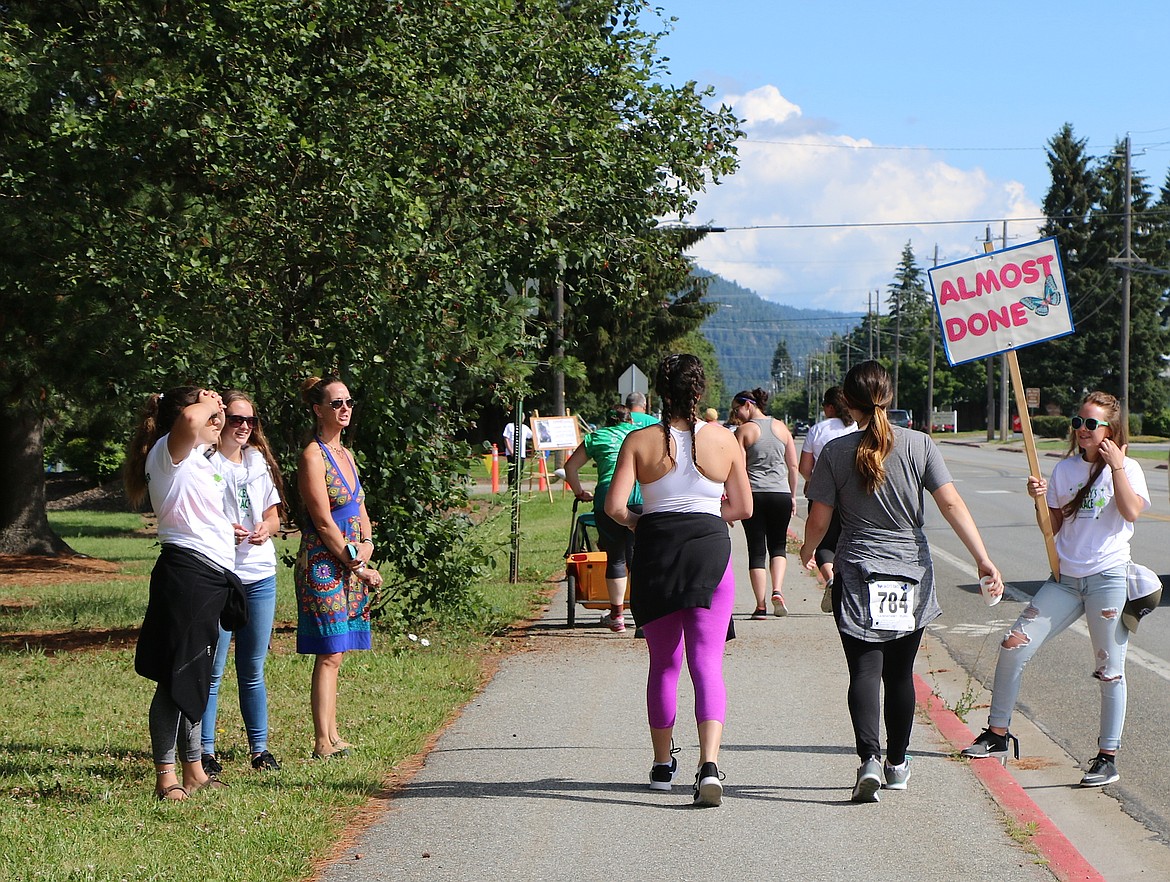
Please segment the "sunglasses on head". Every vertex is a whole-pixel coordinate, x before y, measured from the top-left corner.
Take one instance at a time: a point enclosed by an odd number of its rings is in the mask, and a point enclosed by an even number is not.
[[[355,406],[356,401],[353,397],[343,399],[334,399],[328,402],[331,408],[335,410],[340,409],[343,405],[351,409]]]
[[[259,423],[259,418],[254,416],[247,416],[232,414],[226,417],[228,424],[233,427],[237,428],[246,424],[250,429],[255,429]]]
[[[1109,425],[1108,421],[1100,420],[1093,418],[1083,418],[1079,416],[1073,416],[1070,421],[1073,430],[1078,430],[1083,426],[1090,431],[1094,431],[1099,428],[1107,428]]]

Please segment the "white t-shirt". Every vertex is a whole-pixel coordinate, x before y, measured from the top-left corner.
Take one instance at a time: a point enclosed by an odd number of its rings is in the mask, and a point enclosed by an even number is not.
[[[806,452],[811,453],[815,462],[826,444],[834,438],[849,434],[858,430],[856,422],[846,426],[842,420],[836,417],[831,417],[818,422],[809,428],[801,449],[802,455]],[[808,484],[806,480],[805,491],[807,497]]]
[[[216,451],[211,460],[222,477],[223,508],[226,516],[233,522],[253,531],[262,520],[265,510],[281,502],[266,461],[260,452],[251,447],[244,447],[243,452],[243,463],[235,463]],[[236,545],[234,571],[246,585],[273,576],[276,572],[276,555],[274,543],[271,538],[260,545],[254,545],[246,540]]]
[[[1130,539],[1134,531],[1134,524],[1124,519],[1113,501],[1114,493],[1113,472],[1107,465],[1083,500],[1080,510],[1071,518],[1065,518],[1055,540],[1062,575],[1080,578],[1124,565],[1130,561]],[[1060,461],[1056,466],[1048,483],[1047,500],[1049,507],[1058,509],[1073,499],[1089,477],[1091,464],[1078,455]],[[1143,510],[1151,505],[1143,470],[1135,460],[1126,457],[1124,461],[1125,474],[1131,486],[1144,503]]]
[[[505,443],[505,449],[508,456],[513,454],[514,431],[515,427],[513,422],[509,422],[505,427],[503,432],[503,436]],[[527,454],[527,449],[533,439],[532,429],[526,423],[521,426],[523,443],[520,458],[525,459]]]
[[[222,478],[204,454],[205,446],[197,446],[178,464],[173,464],[167,446],[168,434],[160,437],[147,456],[145,469],[148,490],[152,507],[158,519],[158,535],[160,542],[179,546],[198,552],[227,569],[233,569],[235,564],[233,527],[223,510]]]
[[[847,426],[838,417],[832,417],[818,422],[809,428],[802,447],[802,452],[810,452],[815,459],[820,456],[821,451],[828,442],[837,437],[857,431],[858,427],[855,422]]]

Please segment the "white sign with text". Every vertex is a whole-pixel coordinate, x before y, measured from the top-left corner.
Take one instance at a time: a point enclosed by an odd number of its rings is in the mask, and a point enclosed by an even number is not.
[[[1074,333],[1071,309],[1055,237],[1037,241],[972,257],[927,270],[939,319],[945,351],[950,365],[956,365]]]

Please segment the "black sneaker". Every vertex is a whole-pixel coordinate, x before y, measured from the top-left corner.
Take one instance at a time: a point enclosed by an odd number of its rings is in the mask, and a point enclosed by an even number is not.
[[[750,616],[750,620],[765,620],[769,617],[766,608],[760,608],[753,611]]]
[[[251,761],[253,769],[265,771],[278,771],[282,768],[279,763],[269,751],[265,750],[253,757]]]
[[[960,752],[962,756],[970,758],[997,758],[1003,761],[1008,757],[1008,741],[1013,742],[1015,759],[1019,760],[1019,740],[1009,732],[1004,735],[1000,735],[986,728],[971,745]]]
[[[719,771],[716,764],[712,762],[706,762],[701,766],[696,774],[693,790],[693,802],[694,806],[716,807],[721,805],[723,787],[721,781],[724,776]]]
[[[649,786],[651,790],[664,791],[670,791],[674,777],[677,771],[677,760],[672,756],[670,763],[657,763],[653,764],[650,774],[650,782]]]
[[[204,772],[211,778],[216,778],[222,773],[223,768],[217,759],[214,754],[205,753],[201,755],[201,762]]]
[[[1080,786],[1085,787],[1098,787],[1107,785],[1118,781],[1120,777],[1115,764],[1115,757],[1099,753],[1094,759],[1090,768],[1081,779]]]

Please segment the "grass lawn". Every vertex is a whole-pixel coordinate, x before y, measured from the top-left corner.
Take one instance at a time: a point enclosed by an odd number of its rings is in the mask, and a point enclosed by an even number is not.
[[[249,766],[231,659],[221,692],[217,747],[229,790],[200,793],[182,804],[155,801],[146,714],[154,684],[134,674],[132,642],[106,642],[111,632],[140,625],[157,546],[136,515],[68,511],[50,515],[56,529],[81,553],[116,563],[117,573],[74,581],[30,580],[0,587],[0,677],[8,688],[0,710],[0,878],[10,882],[136,880],[297,880],[307,878],[352,825],[371,795],[382,792],[482,685],[500,654],[509,652],[515,624],[530,618],[562,569],[572,498],[556,490],[550,505],[547,495],[525,494],[521,518],[521,583],[508,584],[509,515],[504,498],[476,497],[483,533],[495,552],[494,574],[479,586],[487,600],[481,628],[419,630],[416,640],[375,631],[373,651],[348,655],[341,671],[338,713],[343,735],[358,747],[346,761],[313,762],[308,696],[312,658],[295,654],[295,611],[291,572],[278,574],[277,628],[267,666],[271,749],[284,765],[280,772],[256,773]],[[10,640],[13,635],[68,630],[93,638],[85,648],[60,652]]]

